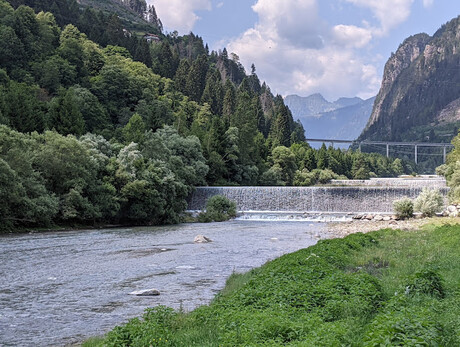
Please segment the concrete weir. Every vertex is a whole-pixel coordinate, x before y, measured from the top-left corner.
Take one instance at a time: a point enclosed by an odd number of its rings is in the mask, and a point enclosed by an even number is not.
[[[418,196],[424,187],[435,188],[440,190],[442,194],[447,195],[448,189],[439,179],[426,180],[422,183],[414,179],[405,181],[404,185],[401,180],[393,181],[399,183],[383,186],[379,185],[373,186],[368,184],[360,186],[333,186],[335,185],[315,187],[198,187],[189,199],[188,210],[195,211],[203,210],[208,198],[215,195],[222,195],[236,202],[238,211],[243,213],[250,212],[280,212],[323,213],[345,214],[354,213],[393,213],[393,201],[405,197],[414,198]]]

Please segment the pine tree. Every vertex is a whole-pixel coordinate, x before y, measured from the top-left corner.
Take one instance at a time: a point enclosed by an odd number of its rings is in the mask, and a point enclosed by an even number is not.
[[[176,89],[181,92],[185,94],[187,93],[187,81],[189,73],[190,67],[189,61],[186,59],[182,59],[180,62],[175,74],[174,81]]]
[[[79,109],[78,105],[74,99],[73,93],[72,89],[67,91],[62,90],[59,96],[53,99],[51,104],[49,113],[51,122],[49,126],[61,134],[66,135],[68,134],[81,135],[85,132],[85,123],[82,114]]]
[[[226,123],[226,124],[230,124],[230,120],[232,116],[235,111],[236,105],[236,92],[234,87],[230,80],[227,80],[225,84],[224,91],[223,107],[222,114]]]
[[[186,84],[187,95],[194,101],[199,102],[201,99],[205,85],[206,80],[206,76],[208,68],[207,58],[205,55],[201,55],[198,59],[193,62],[189,72]]]

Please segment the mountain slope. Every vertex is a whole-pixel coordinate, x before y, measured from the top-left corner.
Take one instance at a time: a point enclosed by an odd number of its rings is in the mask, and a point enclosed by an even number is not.
[[[451,140],[459,124],[460,102],[460,16],[444,25],[431,37],[426,34],[419,34],[408,38],[399,47],[395,54],[390,57],[385,66],[383,81],[369,121],[359,139],[378,140],[393,140],[447,142]]]
[[[307,137],[313,138],[340,139],[352,140],[358,137],[368,120],[374,103],[375,97],[365,100],[357,97],[353,98],[341,98],[333,102],[329,102],[320,94],[314,94],[307,97],[302,97],[295,95],[290,95],[285,98],[285,103],[290,109],[295,119],[299,119],[302,123],[307,133]]]
[[[317,93],[306,97],[302,97],[297,95],[289,95],[285,97],[285,102],[296,117],[300,118],[314,116],[319,116],[323,113],[333,111],[339,108],[355,105],[362,102],[363,100],[357,97],[353,98],[340,98],[334,102],[330,102],[325,99],[321,94]]]

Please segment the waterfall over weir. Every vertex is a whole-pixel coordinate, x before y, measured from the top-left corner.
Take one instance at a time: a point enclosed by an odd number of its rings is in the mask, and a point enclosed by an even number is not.
[[[372,187],[366,186],[356,187],[350,186],[344,187],[328,186],[326,187],[198,187],[189,199],[188,210],[195,211],[203,210],[208,198],[215,195],[223,195],[236,203],[238,212],[263,212],[268,213],[272,212],[285,213],[327,213],[342,214],[365,213],[393,213],[393,201],[405,197],[416,198],[422,190],[421,186],[403,187]],[[449,188],[438,188],[445,196]]]

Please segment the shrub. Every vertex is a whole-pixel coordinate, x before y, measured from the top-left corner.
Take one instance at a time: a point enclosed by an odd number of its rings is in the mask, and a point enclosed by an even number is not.
[[[448,168],[449,168],[447,164],[443,164],[439,166],[435,169],[436,174],[440,176],[444,176],[444,178],[447,174]]]
[[[328,183],[333,179],[337,178],[339,176],[332,171],[333,170],[328,169],[324,169],[319,171],[318,180],[318,182],[324,184]]]
[[[414,209],[414,205],[412,200],[406,197],[399,200],[394,201],[393,204],[393,208],[395,213],[398,217],[402,219],[411,218],[413,214]]]
[[[387,309],[383,312],[377,315],[373,322],[369,325],[367,334],[364,341],[364,346],[437,346],[441,345],[441,330],[440,326],[433,317],[433,315],[426,307],[410,306],[406,306],[403,300],[399,301],[397,296],[393,303],[388,304]]]
[[[445,297],[445,291],[443,281],[439,273],[431,269],[423,269],[415,274],[406,287],[406,294],[427,294],[437,298],[441,299]]]
[[[315,184],[316,182],[316,175],[312,172],[310,172],[306,169],[301,170],[303,171],[297,170],[294,177],[293,185],[296,186],[311,186]]]
[[[198,218],[200,222],[213,222],[211,221],[219,222],[228,220],[236,216],[236,206],[235,202],[231,201],[224,196],[220,195],[215,195],[208,199],[206,206],[206,212],[200,214]]]
[[[424,188],[417,198],[415,199],[414,204],[414,210],[421,213],[425,216],[433,216],[437,212],[441,212],[443,205],[443,198],[439,190],[433,189]]]

